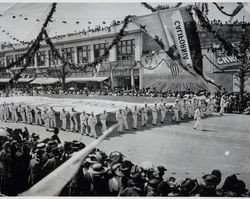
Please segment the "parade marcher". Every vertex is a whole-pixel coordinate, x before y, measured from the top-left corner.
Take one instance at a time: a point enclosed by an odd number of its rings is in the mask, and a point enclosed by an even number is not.
[[[94,112],[92,112],[90,116],[88,118],[88,124],[90,128],[90,134],[89,132],[90,136],[97,138],[96,139],[98,138],[96,132],[95,127],[97,123],[97,119],[95,115],[94,116]]]
[[[188,105],[187,107],[186,99],[183,99],[182,103],[180,103],[181,107],[181,119],[184,120],[185,118],[185,116],[188,110]]]
[[[133,110],[132,110],[133,124],[133,128],[136,129],[137,129],[137,119],[139,114],[140,114],[139,110],[138,110],[136,105],[135,105]]]
[[[173,107],[174,117],[173,115],[172,122],[173,120],[176,121],[178,124],[180,122],[179,115],[179,106],[180,108],[179,104],[179,100],[177,99],[176,99],[174,104]]]
[[[157,120],[158,110],[157,103],[155,102],[154,106],[151,108],[153,120],[152,118],[152,124],[155,125],[156,125]]]
[[[50,125],[50,121],[49,114],[47,109],[44,109],[42,116],[43,121],[44,119],[45,127],[46,131],[49,131]]]
[[[193,116],[194,115],[193,106],[191,99],[189,98],[187,101],[187,107],[188,117],[190,120]]]
[[[144,108],[143,106],[141,110],[142,114],[141,112],[142,120],[142,126],[146,126],[148,118],[148,111],[149,109],[146,103],[145,102]]]
[[[40,109],[37,107],[36,106],[34,112],[35,110],[35,124],[41,126],[42,124],[42,120],[41,113],[42,115],[41,110],[42,109]]]
[[[27,122],[28,124],[32,124],[33,120],[32,113],[32,108],[28,105],[26,108]]]
[[[3,116],[3,106],[4,105],[0,104],[0,121],[3,122],[4,121]]]
[[[88,120],[87,122],[88,118],[88,115],[84,112],[86,111],[83,111],[80,116],[80,126],[81,130],[80,128],[81,135],[87,135],[88,134],[87,130],[88,122],[87,124]]]
[[[102,126],[102,134],[105,130],[106,132],[107,127],[106,122],[108,115],[105,109],[103,112],[103,113],[100,114],[100,119]]]
[[[123,123],[125,127],[125,128],[128,132],[129,129],[127,121],[127,117],[129,112],[131,111],[128,107],[127,105],[123,111]]]
[[[76,117],[77,113],[74,108],[72,108],[70,114],[70,123],[71,131],[73,132],[77,132],[77,121]]]
[[[50,107],[49,115],[50,121],[50,126],[51,128],[55,128],[56,126],[56,111],[52,108],[54,107]]]
[[[119,124],[118,131],[119,133],[123,133],[123,123],[124,117],[122,109],[120,108],[118,112],[116,114],[116,120],[117,120]]]
[[[12,102],[10,107],[11,113],[11,121],[13,122],[17,122],[18,120],[17,110],[17,106],[13,103]]]
[[[223,115],[226,102],[225,97],[224,95],[223,95],[220,100],[220,109],[219,114],[222,115]]]
[[[164,123],[167,109],[165,100],[164,102],[161,101],[160,105],[161,119],[161,123]]]
[[[22,120],[23,123],[26,123],[26,116],[25,107],[24,107],[20,104],[18,107],[18,112],[20,113]]]
[[[62,125],[61,130],[65,131],[66,130],[67,122],[67,118],[68,114],[65,110],[65,108],[63,108],[61,113],[60,114],[60,120],[62,121]]]
[[[203,129],[201,122],[201,108],[199,105],[195,112],[194,119],[196,120],[195,124],[193,128],[196,130],[198,125],[202,131]]]

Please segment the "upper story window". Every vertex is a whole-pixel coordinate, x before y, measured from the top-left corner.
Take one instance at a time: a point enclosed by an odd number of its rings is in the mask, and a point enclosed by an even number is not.
[[[135,58],[135,41],[133,38],[132,40],[128,40],[120,41],[117,46],[117,60],[134,60]]]
[[[46,60],[45,62],[46,56],[46,52],[44,51],[39,51],[41,52],[37,52],[36,56],[37,54],[37,66],[45,66],[46,64]]]
[[[7,55],[6,58],[6,62],[7,66],[15,61],[14,56],[15,55]]]
[[[63,58],[72,63],[74,63],[74,47],[71,47],[67,48],[63,48],[62,50],[62,54]]]
[[[16,62],[23,54],[16,54],[15,57]],[[24,65],[25,61],[23,61],[25,60],[21,61],[20,65],[17,65],[17,67],[22,67]]]
[[[77,62],[80,63],[85,63],[89,62],[90,58],[90,54],[91,50],[90,49],[90,45],[87,45],[83,46],[78,46],[77,49]]]
[[[94,57],[95,61],[96,59],[104,54],[106,48],[107,50],[108,46],[108,43],[102,43],[100,44],[95,44],[94,47]],[[108,57],[103,59],[105,60],[103,61],[108,61]]]
[[[51,65],[55,66],[53,65],[58,65],[59,61],[59,60],[56,56],[54,52],[53,54],[50,50],[49,53],[49,66],[53,66]]]

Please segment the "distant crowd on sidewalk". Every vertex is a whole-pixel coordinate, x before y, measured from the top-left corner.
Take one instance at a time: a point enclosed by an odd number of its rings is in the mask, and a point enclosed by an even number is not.
[[[210,197],[214,196],[221,197],[249,197],[250,195],[245,182],[241,180],[237,173],[226,177],[224,183],[222,180],[223,175],[221,171],[217,169],[212,170],[211,173],[203,174],[198,178],[186,177],[182,176],[178,177],[174,174],[169,173],[165,165],[157,165],[146,160],[140,163],[131,162],[129,157],[125,157],[121,152],[115,151],[108,154],[96,148],[84,159],[78,171],[61,191],[60,196],[152,196],[175,196],[205,196]],[[76,140],[69,142],[61,143],[59,132],[58,128],[54,128],[54,134],[49,138],[41,140],[38,134],[29,132],[27,128],[21,129],[0,128],[0,145],[1,149],[0,154],[0,191],[3,196],[16,196],[28,189],[53,171],[73,156],[80,150],[85,148],[85,144]]]

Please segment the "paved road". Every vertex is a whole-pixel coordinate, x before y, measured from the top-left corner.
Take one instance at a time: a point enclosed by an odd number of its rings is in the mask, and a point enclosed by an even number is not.
[[[227,115],[222,117],[216,116],[203,120],[205,131],[193,130],[194,121],[177,125],[170,125],[134,132],[131,131],[121,135],[115,132],[108,138],[103,141],[99,148],[109,153],[116,150],[121,151],[127,158],[136,163],[139,163],[146,160],[153,162],[156,165],[164,165],[168,170],[166,176],[184,177],[200,177],[204,174],[209,172],[213,169],[220,169],[224,177],[236,173],[239,175],[238,177],[246,182],[249,189],[250,187],[250,117],[242,115]],[[63,141],[77,139],[75,140],[82,140],[86,145],[93,141],[93,138],[83,137],[76,133],[66,132],[60,132],[60,136]],[[29,132],[36,132],[43,138],[50,137],[53,133],[44,131],[44,127],[39,127],[28,125]],[[17,127],[21,127],[25,124],[0,123],[1,126]]]

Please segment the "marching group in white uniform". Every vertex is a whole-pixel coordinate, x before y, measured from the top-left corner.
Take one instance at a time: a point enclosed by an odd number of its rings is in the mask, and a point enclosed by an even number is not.
[[[145,102],[140,108],[136,105],[132,107],[125,106],[125,109],[119,109],[116,113],[116,119],[119,123],[118,132],[123,133],[123,127],[129,131],[128,120],[129,113],[132,116],[133,128],[137,130],[138,124],[138,117],[141,116],[141,125],[145,127],[148,123],[149,114],[151,111],[152,117],[152,125],[157,125],[158,114],[160,117],[160,122],[164,123],[166,119],[166,112],[173,112],[174,114],[171,121],[178,123],[187,118],[191,119],[192,118],[196,120],[194,127],[194,130],[198,128],[203,129],[201,119],[205,116],[210,115],[214,110],[215,100],[213,96],[207,98],[204,96],[198,97],[190,95],[183,99],[178,96],[173,105],[169,105],[162,100],[158,103],[156,102],[150,106]],[[29,105],[25,106],[21,104],[17,105],[13,103],[10,104],[4,103],[0,105],[0,120],[3,122],[11,121],[12,122],[18,122],[20,117],[22,122],[30,124],[42,125],[44,124],[46,131],[51,128],[58,127],[56,116],[58,113],[51,107],[49,108],[45,107],[41,108],[35,107],[33,110]],[[84,111],[80,115],[80,132],[82,135],[86,135],[97,138],[96,130],[95,128],[98,122],[97,117],[94,113],[88,114]],[[77,111],[73,108],[69,112],[64,109],[60,112],[61,128],[62,130],[66,130],[68,121],[69,123],[69,130],[76,132],[78,131]],[[107,129],[107,118],[109,115],[105,110],[100,115],[100,122],[102,126],[102,133]],[[224,96],[222,96],[220,103],[221,108],[219,114],[223,115],[226,101]]]

